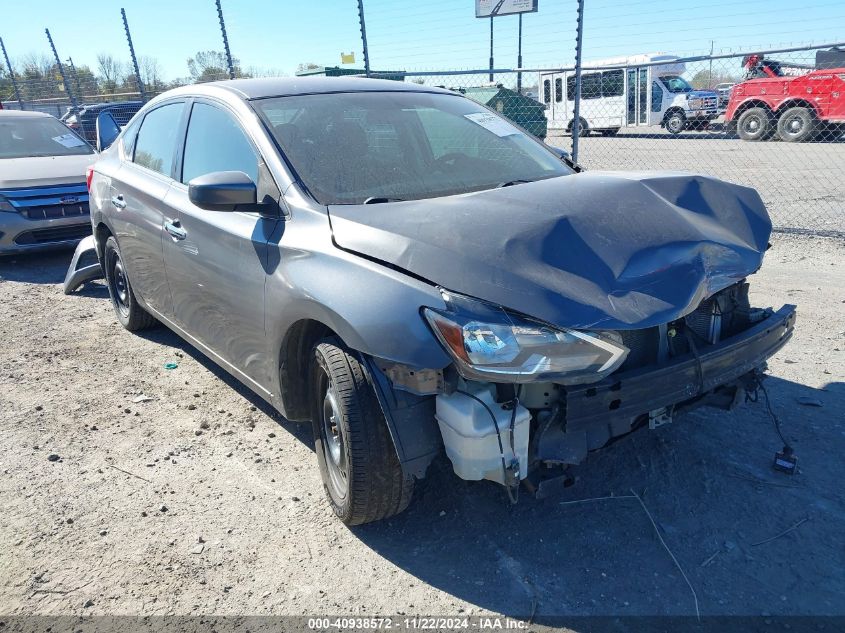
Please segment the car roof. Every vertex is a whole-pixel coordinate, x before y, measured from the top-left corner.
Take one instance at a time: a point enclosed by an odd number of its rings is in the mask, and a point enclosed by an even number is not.
[[[33,111],[9,110],[0,110],[0,117],[5,118],[43,118],[47,117],[51,118],[55,118],[54,116],[48,113]]]
[[[208,89],[222,88],[247,100],[281,96],[346,92],[418,92],[456,94],[452,91],[397,81],[354,77],[286,77],[282,78],[258,78],[227,80],[182,87],[173,92],[188,93],[192,92],[201,93]]]

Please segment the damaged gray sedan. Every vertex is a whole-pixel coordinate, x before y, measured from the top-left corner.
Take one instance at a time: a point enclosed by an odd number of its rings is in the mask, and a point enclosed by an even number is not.
[[[119,321],[130,331],[164,323],[235,376],[292,421],[311,421],[322,479],[332,510],[348,525],[380,520],[404,510],[433,459],[444,451],[459,478],[501,483],[513,497],[521,484],[537,491],[612,439],[641,427],[659,427],[695,405],[732,408],[759,378],[765,363],[792,336],[795,306],[759,309],[749,305],[747,278],[760,268],[772,225],[756,191],[707,177],[668,173],[585,172],[505,119],[457,93],[378,79],[243,79],[190,86],[167,92],[148,103],[97,162],[89,178],[91,213],[97,250]]]

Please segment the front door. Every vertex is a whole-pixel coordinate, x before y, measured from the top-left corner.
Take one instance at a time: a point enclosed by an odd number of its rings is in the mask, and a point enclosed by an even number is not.
[[[190,114],[179,181],[173,184],[165,197],[165,208],[163,248],[165,264],[173,302],[174,321],[187,333],[256,386],[267,388],[269,369],[277,364],[268,349],[264,326],[264,287],[268,263],[268,240],[280,220],[276,217],[265,217],[255,212],[207,211],[190,203],[187,183],[198,176],[221,171],[242,171],[259,184],[259,200],[272,179],[260,163],[260,156],[233,114],[223,106],[203,101],[195,101]],[[278,190],[274,190],[273,199],[278,200]]]

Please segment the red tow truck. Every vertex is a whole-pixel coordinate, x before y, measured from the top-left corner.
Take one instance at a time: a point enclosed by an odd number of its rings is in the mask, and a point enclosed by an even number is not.
[[[784,71],[786,64],[773,60],[765,59],[763,55],[748,55],[743,58],[743,65],[746,70],[746,79],[732,88],[725,116],[726,128],[729,134],[735,133],[745,141],[758,141],[770,139],[776,134],[784,142],[799,142],[811,140],[821,134],[830,134],[829,139],[841,137],[845,130],[845,48],[817,51],[815,67],[804,74],[789,76]]]

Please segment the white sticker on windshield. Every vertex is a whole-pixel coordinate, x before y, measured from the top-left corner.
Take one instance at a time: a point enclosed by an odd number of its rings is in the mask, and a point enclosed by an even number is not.
[[[85,145],[84,141],[73,133],[69,133],[58,136],[51,138],[56,142],[67,148],[71,148]]]
[[[518,134],[519,131],[503,119],[491,113],[486,113],[480,112],[463,115],[468,119],[474,122],[500,137]]]

